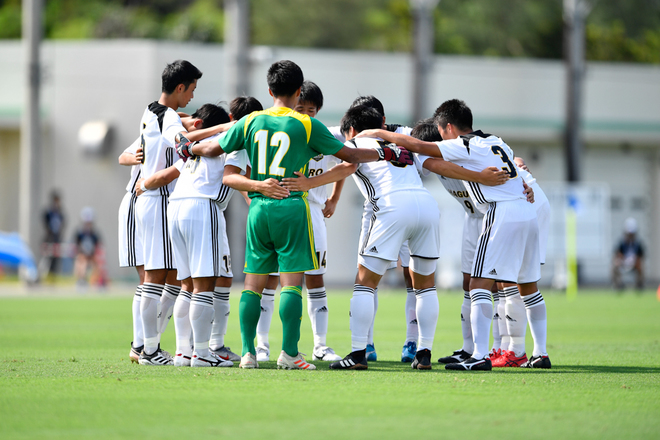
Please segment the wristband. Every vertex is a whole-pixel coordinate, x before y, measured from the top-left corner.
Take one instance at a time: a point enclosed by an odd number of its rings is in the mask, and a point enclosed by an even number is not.
[[[148,191],[147,190],[146,186],[145,185],[145,181],[143,180],[140,185],[140,189],[144,192]]]

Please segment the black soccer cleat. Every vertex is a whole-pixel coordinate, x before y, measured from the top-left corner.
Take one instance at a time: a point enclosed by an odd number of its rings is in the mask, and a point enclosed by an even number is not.
[[[478,360],[471,357],[463,362],[447,364],[444,368],[448,370],[469,371],[492,371],[492,364],[489,358],[486,358]]]
[[[471,357],[471,354],[463,350],[457,350],[459,351],[454,351],[452,355],[440,358],[437,362],[445,364],[459,363],[465,361]]]
[[[522,368],[551,369],[551,363],[549,357],[546,355],[542,355],[538,356],[532,356],[528,361],[521,365]]]
[[[431,350],[426,349],[416,351],[415,357],[411,365],[412,369],[425,370],[432,370],[431,361]]]
[[[365,350],[361,350],[359,351],[352,352],[342,359],[342,360],[331,363],[329,366],[330,369],[341,370],[366,370],[368,367],[367,361],[365,355]]]

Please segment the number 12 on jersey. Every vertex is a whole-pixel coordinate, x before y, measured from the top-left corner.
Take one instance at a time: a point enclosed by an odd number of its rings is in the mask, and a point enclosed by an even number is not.
[[[260,174],[283,177],[286,173],[286,169],[280,166],[281,163],[289,149],[290,145],[290,139],[287,133],[281,131],[275,132],[268,143],[269,134],[267,130],[258,130],[254,137],[254,142],[258,144],[258,173]],[[269,147],[278,147],[269,166],[267,165]]]

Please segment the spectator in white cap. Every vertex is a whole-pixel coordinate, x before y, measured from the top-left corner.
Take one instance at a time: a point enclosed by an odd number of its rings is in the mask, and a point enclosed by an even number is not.
[[[637,289],[642,289],[644,284],[643,267],[644,250],[642,244],[637,238],[638,227],[635,218],[627,218],[624,224],[624,236],[618,245],[615,251],[613,270],[613,281],[615,288],[620,290],[624,288],[622,280],[622,273],[635,272],[636,286]]]

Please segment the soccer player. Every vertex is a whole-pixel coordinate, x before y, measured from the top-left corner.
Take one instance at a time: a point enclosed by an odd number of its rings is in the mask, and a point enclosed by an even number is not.
[[[517,284],[524,301],[530,326],[535,337],[534,352],[529,365],[534,368],[550,368],[550,362],[545,347],[547,322],[545,303],[536,283],[540,277],[538,226],[535,209],[525,199],[523,192],[523,180],[513,162],[514,153],[501,138],[472,129],[472,113],[465,103],[459,100],[445,101],[436,111],[434,117],[443,141],[432,143],[382,130],[370,131],[363,134],[380,136],[422,154],[445,159],[472,170],[481,169],[486,166],[499,166],[509,174],[509,180],[501,186],[489,187],[474,183],[466,183],[466,189],[483,205],[488,206],[471,271],[470,289],[471,307],[471,322],[474,344],[474,351],[471,357],[463,362],[447,364],[445,369],[456,370],[492,370],[492,364],[488,356],[489,331],[493,313],[490,291],[495,280],[502,280]]]
[[[370,206],[370,225],[360,247],[358,272],[351,307],[351,326],[353,351],[341,361],[331,364],[332,369],[368,369],[367,349],[369,328],[373,322],[374,308],[373,294],[383,274],[398,257],[403,243],[408,240],[411,251],[413,285],[417,296],[416,307],[419,325],[419,346],[411,365],[415,369],[431,369],[430,356],[437,318],[437,297],[434,285],[434,275],[439,246],[438,238],[439,214],[436,203],[422,184],[417,170],[412,167],[389,166],[385,164],[365,164],[361,165],[341,164],[324,174],[310,178],[284,179],[284,185],[291,190],[305,190],[352,174]],[[342,130],[350,140],[362,130],[382,126],[382,115],[374,108],[359,105],[349,109],[342,120]],[[453,164],[443,163],[444,172],[470,179],[480,179],[482,174],[465,170]],[[375,139],[354,139],[346,145],[377,147],[385,142]],[[501,179],[496,171],[486,170],[486,174],[495,174],[495,179]]]
[[[143,156],[140,146],[140,138],[138,138],[119,156],[118,161],[120,165],[131,167],[130,175],[125,194],[120,205],[118,214],[119,262],[120,267],[135,267],[139,278],[139,283],[134,294],[132,303],[133,335],[129,357],[131,361],[137,363],[144,344],[143,337],[143,328],[140,311],[142,286],[144,281],[144,269],[142,244],[137,235],[135,213],[135,204],[137,200],[136,189],[136,183],[140,177],[140,169]]]
[[[270,273],[280,271],[281,290],[279,311],[283,326],[283,349],[277,361],[278,368],[314,370],[315,366],[306,362],[298,350],[302,309],[301,285],[304,271],[318,269],[306,193],[294,192],[281,200],[264,197],[259,193],[250,192],[251,203],[248,216],[245,273],[245,289],[242,293],[239,311],[243,347],[240,367],[245,368],[258,368],[254,343],[257,325],[261,312],[260,299]],[[303,80],[302,70],[292,61],[286,60],[273,63],[268,70],[267,77],[269,92],[273,98],[273,107],[244,117],[232,127],[220,143],[206,142],[200,144],[183,141],[176,147],[179,154],[185,157],[193,155],[214,155],[246,148],[252,166],[250,179],[232,174],[232,178],[260,181],[294,176],[294,172],[305,168],[310,159],[319,154],[333,155],[348,162],[360,162],[384,160],[412,163],[412,158],[405,149],[396,149],[385,145],[377,149],[350,149],[335,139],[325,126],[315,119],[292,110],[297,105]],[[230,185],[226,174],[222,182]]]
[[[323,276],[326,272],[327,258],[327,231],[324,218],[330,218],[335,211],[344,183],[344,179],[334,183],[332,195],[328,198],[326,186],[315,188],[309,191],[307,198],[309,205],[312,222],[317,259],[319,263],[319,269],[305,272],[304,280],[307,288],[307,308],[312,327],[314,343],[313,360],[330,361],[336,361],[342,359],[326,343],[329,315],[329,310]],[[262,295],[261,302],[261,313],[257,329],[257,339],[256,354],[258,362],[269,360],[269,348],[268,335],[274,309],[274,296],[279,280],[278,274],[271,274]],[[323,95],[321,90],[315,83],[305,80],[302,85],[300,99],[294,110],[314,118],[323,106]],[[323,173],[339,162],[334,156],[319,154],[310,160],[308,164],[308,175],[312,177]]]
[[[136,206],[137,229],[143,243],[145,278],[142,291],[141,310],[144,333],[144,347],[139,359],[140,365],[173,365],[172,356],[160,349],[160,336],[159,319],[162,309],[172,308],[181,289],[177,285],[175,268],[167,224],[167,210],[169,194],[172,188],[166,186],[153,190],[146,191],[138,200]],[[148,105],[144,112],[140,126],[143,161],[141,169],[142,177],[148,178],[153,174],[172,165],[174,161],[175,135],[185,130],[176,111],[179,107],[185,107],[192,99],[198,80],[203,73],[188,61],[178,60],[167,65],[162,74],[162,92],[159,100]]]

